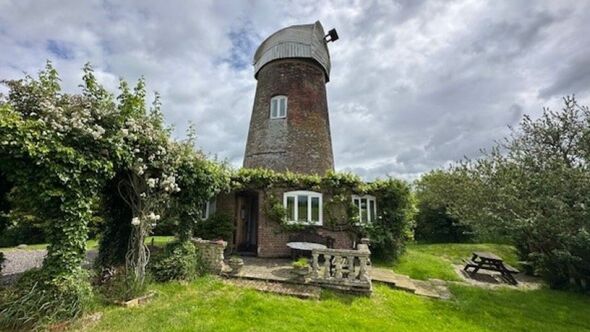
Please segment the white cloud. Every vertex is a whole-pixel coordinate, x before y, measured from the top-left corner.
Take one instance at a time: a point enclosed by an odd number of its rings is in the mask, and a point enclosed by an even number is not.
[[[590,4],[577,1],[517,1],[495,2],[469,1],[315,1],[291,2],[257,1],[131,1],[46,1],[0,0],[0,79],[20,78],[23,71],[34,74],[50,58],[60,72],[65,90],[75,92],[79,83],[82,64],[91,61],[101,81],[114,91],[120,77],[133,81],[144,75],[149,89],[161,92],[166,120],[177,127],[176,135],[181,137],[190,120],[196,123],[202,149],[241,166],[256,82],[249,62],[256,47],[267,35],[285,26],[321,20],[325,28],[337,28],[342,39],[330,45],[333,67],[328,93],[336,167],[355,171],[368,178],[391,175],[411,179],[432,168],[442,167],[464,155],[477,156],[479,148],[488,146],[507,133],[506,125],[514,124],[523,113],[538,114],[543,105],[558,109],[560,95],[574,93],[587,105],[590,98],[589,74],[590,36],[584,29]]]

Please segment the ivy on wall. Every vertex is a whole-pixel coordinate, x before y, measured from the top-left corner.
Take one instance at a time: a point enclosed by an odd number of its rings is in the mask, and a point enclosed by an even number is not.
[[[264,211],[269,218],[279,223],[284,231],[295,231],[315,227],[304,223],[290,223],[286,221],[286,212],[281,198],[276,193],[285,190],[309,190],[323,193],[327,199],[324,200],[323,207],[325,217],[323,227],[335,231],[344,231],[371,238],[371,247],[374,255],[388,259],[395,259],[403,252],[405,240],[411,236],[411,213],[410,190],[409,185],[403,181],[391,178],[369,182],[364,182],[359,176],[349,173],[328,172],[325,176],[301,174],[287,172],[281,173],[265,169],[240,169],[231,176],[231,189],[235,191],[244,190],[256,190],[263,191],[265,198]],[[376,197],[378,209],[377,220],[367,223],[360,223],[358,219],[358,208],[352,203],[351,194],[364,195],[372,195]]]

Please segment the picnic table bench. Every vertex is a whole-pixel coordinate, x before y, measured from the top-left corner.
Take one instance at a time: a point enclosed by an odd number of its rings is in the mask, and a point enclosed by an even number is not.
[[[463,271],[469,272],[468,269],[473,267],[473,271],[470,273],[477,273],[479,269],[500,272],[502,276],[505,280],[511,284],[516,285],[517,282],[513,275],[519,273],[517,269],[503,262],[502,258],[492,253],[486,252],[473,252],[471,259],[466,261],[466,264]]]

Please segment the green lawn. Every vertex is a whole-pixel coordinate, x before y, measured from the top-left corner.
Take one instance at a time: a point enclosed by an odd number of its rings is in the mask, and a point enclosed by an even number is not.
[[[113,306],[102,307],[103,314],[100,320],[87,326],[75,325],[73,330],[94,331],[491,331],[590,331],[590,298],[586,296],[549,290],[522,291],[506,289],[490,291],[467,286],[452,286],[455,299],[448,301],[434,300],[391,289],[386,286],[377,285],[371,298],[356,297],[324,292],[321,300],[303,300],[291,297],[268,294],[224,284],[214,277],[205,277],[188,284],[171,283],[152,286],[158,296],[143,307],[127,309]]]
[[[405,254],[394,264],[382,263],[378,262],[377,265],[392,267],[395,272],[407,275],[415,279],[424,280],[431,278],[435,278],[445,280],[460,280],[453,268],[451,264],[461,264],[463,259],[470,258],[473,251],[487,251],[492,252],[500,256],[510,265],[517,267],[517,260],[516,253],[513,247],[508,245],[494,244],[409,244]]]
[[[71,329],[81,331],[490,331],[590,331],[590,296],[545,289],[524,291],[506,288],[494,290],[483,289],[470,286],[450,285],[454,298],[448,301],[431,299],[392,289],[382,285],[375,285],[372,297],[356,297],[323,290],[321,300],[303,300],[292,297],[262,293],[225,284],[215,277],[204,277],[187,284],[172,283],[151,285],[157,295],[150,303],[138,308],[126,308],[98,305],[97,310],[103,312],[100,321],[86,325],[79,321]],[[450,265],[470,255],[471,251],[482,250],[495,252],[511,263],[517,261],[511,246],[488,244],[447,244],[423,245],[413,244],[393,269],[424,279],[435,277],[450,280],[455,278]]]
[[[154,245],[161,246],[173,240],[175,238],[172,236],[151,236],[146,238],[146,243],[151,243],[152,239],[154,240]],[[46,249],[48,244],[34,244],[28,245],[23,249],[19,249],[16,247],[8,247],[0,248],[0,251],[6,252],[10,251],[21,250],[37,250]],[[87,241],[87,250],[92,250],[98,248],[98,240],[92,239]]]

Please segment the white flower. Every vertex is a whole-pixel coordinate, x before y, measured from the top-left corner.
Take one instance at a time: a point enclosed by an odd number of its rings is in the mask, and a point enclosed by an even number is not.
[[[156,184],[157,184],[158,180],[157,178],[149,178],[147,181],[147,185],[151,188],[155,188]]]
[[[138,217],[134,217],[133,219],[132,217],[131,223],[132,225],[137,226],[140,224],[140,219]]]
[[[153,221],[157,221],[160,220],[160,216],[155,214],[152,211],[148,216],[149,220]]]

